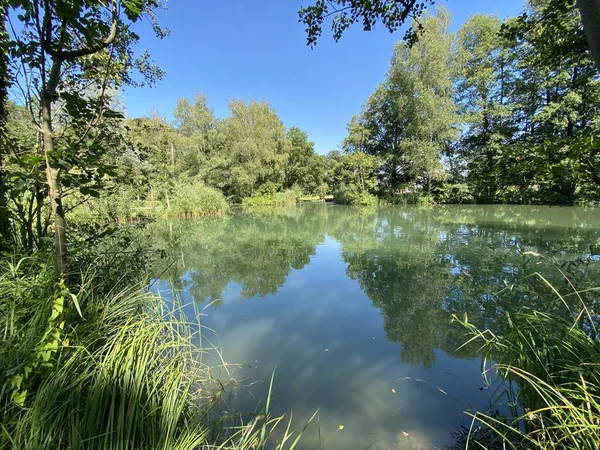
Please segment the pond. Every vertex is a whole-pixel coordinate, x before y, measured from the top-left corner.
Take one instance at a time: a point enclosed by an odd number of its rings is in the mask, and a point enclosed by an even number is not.
[[[600,241],[600,210],[559,207],[500,206],[394,207],[363,209],[324,204],[312,204],[293,208],[231,213],[224,217],[152,223],[153,243],[167,253],[155,268],[156,283],[164,293],[176,288],[191,314],[202,311],[203,340],[221,348],[224,358],[236,368],[235,376],[247,386],[228,405],[240,411],[253,411],[264,397],[274,369],[275,379],[272,403],[274,411],[282,414],[293,409],[295,424],[300,425],[317,410],[323,449],[414,449],[445,448],[456,440],[453,433],[470,421],[461,411],[487,409],[492,395],[481,377],[481,359],[475,346],[462,346],[466,339],[464,329],[451,320],[454,313],[480,326],[501,330],[504,313],[494,295],[531,273],[545,270],[549,280],[557,274],[548,263],[540,270],[538,258],[523,254],[531,250],[565,260],[594,255]],[[522,288],[504,308],[517,308],[533,297]],[[317,448],[315,429],[306,438],[305,448]]]

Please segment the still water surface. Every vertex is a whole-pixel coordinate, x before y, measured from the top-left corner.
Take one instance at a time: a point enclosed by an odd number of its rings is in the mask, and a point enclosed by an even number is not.
[[[450,320],[453,314],[464,315],[482,327],[500,328],[503,315],[489,295],[521,279],[532,266],[531,258],[522,255],[526,251],[550,253],[563,260],[593,254],[600,241],[600,210],[556,207],[455,206],[424,209],[400,207],[361,210],[342,206],[320,204],[258,212],[236,212],[223,217],[153,224],[153,242],[169,256],[157,264],[156,275],[161,290],[178,289],[185,302],[194,302],[203,312],[204,338],[221,347],[225,360],[238,365],[235,375],[251,386],[230,402],[239,411],[252,411],[266,391],[271,374],[276,369],[273,404],[277,413],[293,410],[299,425],[318,408],[323,449],[441,449],[453,443],[452,433],[469,420],[461,412],[468,408],[486,410],[492,392],[484,387],[477,348],[462,347],[465,332]],[[306,448],[317,448],[314,440]]]

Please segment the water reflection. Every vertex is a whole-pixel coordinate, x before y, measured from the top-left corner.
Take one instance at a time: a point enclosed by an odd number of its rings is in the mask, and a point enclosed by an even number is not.
[[[450,321],[452,314],[468,314],[470,321],[502,332],[505,309],[527,304],[559,309],[534,293],[541,287],[533,277],[513,287],[509,296],[489,295],[539,270],[550,279],[559,279],[558,271],[522,254],[526,251],[552,253],[567,261],[593,253],[600,241],[600,214],[595,210],[532,207],[467,207],[355,209],[328,205],[311,205],[306,207],[235,214],[222,218],[157,223],[152,225],[153,243],[169,255],[156,265],[155,276],[183,293],[184,298],[203,304],[215,302],[204,321],[217,331],[226,359],[246,366],[241,375],[251,380],[267,380],[277,365],[275,403],[281,412],[291,409],[301,416],[309,416],[320,406],[321,435],[328,449],[434,448],[451,442],[450,433],[457,429],[459,413],[467,407],[485,408],[490,394],[481,390],[480,369],[476,348],[462,347],[464,331]],[[240,396],[238,408],[245,411],[255,405],[257,399]],[[598,268],[585,265],[587,272]]]

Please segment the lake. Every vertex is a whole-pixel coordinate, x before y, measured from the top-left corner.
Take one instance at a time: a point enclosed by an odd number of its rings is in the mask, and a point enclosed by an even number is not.
[[[565,261],[584,256],[593,258],[600,244],[600,211],[594,209],[527,206],[485,206],[393,207],[362,209],[325,204],[310,204],[298,207],[249,212],[237,211],[222,217],[152,223],[153,243],[167,255],[155,267],[156,286],[167,295],[172,288],[179,292],[189,315],[202,311],[203,343],[218,346],[241,384],[226,406],[241,411],[253,411],[266,394],[272,372],[276,370],[272,404],[275,413],[294,412],[294,422],[299,426],[318,409],[322,447],[326,449],[421,449],[444,448],[454,442],[453,433],[470,421],[461,411],[487,409],[493,394],[481,377],[481,359],[475,346],[460,347],[466,340],[464,328],[450,320],[454,314],[501,333],[505,310],[517,309],[532,301],[536,280],[522,278],[539,270],[550,280],[560,280],[552,264],[523,253],[534,251]],[[316,427],[305,438],[305,448],[317,448]],[[510,295],[494,295],[516,282],[520,282]]]

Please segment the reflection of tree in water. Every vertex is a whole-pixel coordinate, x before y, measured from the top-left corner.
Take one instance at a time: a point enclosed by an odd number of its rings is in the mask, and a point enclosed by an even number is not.
[[[502,333],[505,321],[505,311],[527,306],[543,309],[561,309],[563,304],[550,301],[549,288],[537,277],[523,278],[538,270],[560,287],[561,275],[554,267],[539,264],[539,259],[523,256],[522,252],[530,250],[572,259],[599,247],[599,213],[592,211],[567,209],[564,215],[555,216],[557,208],[489,207],[440,207],[432,209],[404,208],[358,209],[349,207],[316,205],[307,207],[238,213],[226,217],[158,223],[152,225],[153,241],[170,256],[156,266],[156,276],[169,280],[174,287],[188,291],[196,301],[218,300],[230,282],[239,283],[244,298],[273,294],[283,285],[291,270],[305,267],[326,233],[340,243],[348,276],[358,281],[361,288],[383,315],[384,327],[389,340],[402,344],[402,361],[409,364],[432,367],[437,348],[457,358],[476,357],[476,348],[458,349],[465,340],[463,328],[451,322],[452,314],[465,315],[479,327]],[[598,270],[596,266],[583,266],[582,270]],[[503,295],[491,295],[503,290]]]
[[[569,221],[558,224],[544,216],[548,208],[526,216],[523,209],[507,207],[490,208],[382,209],[378,211],[364,212],[358,217],[356,226],[350,226],[351,218],[342,213],[328,218],[328,232],[342,244],[344,261],[348,264],[347,274],[358,281],[362,289],[382,312],[386,334],[390,341],[402,344],[402,362],[410,364],[421,364],[430,368],[435,360],[435,350],[440,349],[457,358],[475,357],[475,349],[464,347],[458,350],[465,339],[463,330],[451,321],[452,314],[465,315],[478,326],[501,332],[505,324],[505,311],[527,306],[545,310],[563,308],[562,303],[550,301],[549,288],[537,277],[524,278],[529,274],[540,270],[549,281],[560,284],[562,280],[559,270],[549,264],[541,266],[538,259],[523,256],[522,252],[530,250],[551,254],[560,251],[564,257],[573,257],[586,253],[598,240],[598,229],[591,227],[595,217],[569,217]],[[578,228],[566,227],[566,223],[574,224]],[[504,290],[501,295],[491,295]]]
[[[234,282],[240,284],[244,298],[273,294],[281,287],[292,269],[301,269],[309,263],[317,245],[325,239],[320,223],[324,220],[319,214],[307,213],[301,208],[265,211],[256,211],[219,218],[214,218],[153,224],[151,232],[156,246],[166,249],[168,257],[155,267],[155,275],[169,280],[176,289],[185,289],[198,302],[218,300],[229,283]]]

